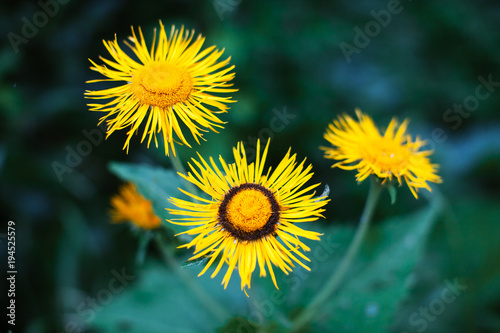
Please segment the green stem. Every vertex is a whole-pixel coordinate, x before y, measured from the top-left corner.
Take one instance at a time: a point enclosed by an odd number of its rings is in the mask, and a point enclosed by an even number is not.
[[[186,174],[186,171],[178,155],[170,154],[169,157],[172,164],[175,170],[181,173]]]
[[[181,173],[185,175],[187,174],[186,170],[183,165],[178,155],[169,154],[169,157],[172,164],[175,170],[179,173]],[[186,186],[186,190],[190,193],[199,196],[198,189],[190,182],[183,178],[182,179]]]
[[[339,286],[349,269],[353,261],[360,249],[364,238],[366,234],[381,192],[382,186],[378,184],[376,179],[372,176],[371,183],[369,192],[362,215],[361,214],[360,222],[353,239],[342,261],[335,272],[330,277],[324,286],[303,311],[294,320],[291,332],[299,331],[300,329],[314,318],[320,308],[326,301],[330,299],[333,294]]]
[[[147,251],[147,248],[150,241],[153,237],[153,233],[150,231],[143,231],[140,236],[138,248],[136,254],[135,260],[135,264],[138,266],[142,266],[145,260]]]
[[[218,321],[223,322],[230,318],[230,313],[203,289],[192,277],[181,268],[181,265],[171,253],[163,245],[159,235],[156,235],[155,240],[158,248],[166,264],[173,269],[174,272],[183,283],[190,289],[200,302],[200,303],[204,305],[209,312],[216,317]]]

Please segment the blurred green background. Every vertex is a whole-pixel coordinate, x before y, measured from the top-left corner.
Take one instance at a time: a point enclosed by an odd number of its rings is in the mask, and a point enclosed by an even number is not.
[[[331,192],[325,219],[308,229],[331,230],[337,247],[331,258],[309,274],[299,293],[290,293],[283,310],[266,318],[267,330],[284,330],[281,319],[297,312],[323,282],[314,279],[331,273],[348,244],[366,198],[368,183],[355,184],[355,173],[330,168],[331,162],[324,159],[318,147],[327,143],[322,137],[328,122],[343,112],[353,114],[356,107],[371,115],[382,128],[394,117],[411,119],[409,132],[428,140],[444,183],[434,188],[433,195],[415,200],[404,185],[398,193],[398,202],[392,206],[386,193],[376,213],[374,227],[381,226],[380,244],[384,244],[382,220],[404,215],[406,220],[428,205],[427,197],[443,197],[442,208],[429,232],[418,238],[421,246],[419,258],[400,258],[400,265],[415,261],[415,270],[398,277],[406,293],[390,296],[399,299],[390,311],[374,301],[363,307],[366,320],[385,314],[388,319],[378,326],[379,332],[500,332],[500,2],[491,0],[473,1],[403,1],[396,7],[394,1],[262,1],[234,0],[188,1],[105,1],[101,0],[7,1],[0,2],[0,28],[2,35],[0,54],[0,190],[2,264],[6,262],[6,224],[10,219],[16,222],[16,299],[17,319],[15,328],[8,326],[4,314],[0,331],[27,332],[147,332],[254,331],[259,318],[251,318],[254,300],[241,297],[238,275],[234,275],[227,291],[223,293],[219,276],[212,280],[206,275],[197,280],[213,294],[223,294],[234,313],[232,322],[216,322],[192,303],[170,267],[160,268],[161,257],[154,245],[149,247],[146,266],[137,266],[133,261],[140,241],[126,225],[110,225],[108,216],[109,200],[122,182],[107,169],[110,160],[169,167],[162,149],[148,149],[134,138],[128,155],[121,149],[126,133],[115,133],[105,141],[93,144],[91,151],[58,177],[53,162],[65,164],[68,152],[87,140],[85,133],[95,130],[101,114],[89,112],[83,94],[86,89],[96,90],[101,86],[84,83],[100,76],[89,69],[89,60],[108,56],[101,39],[125,40],[132,26],[141,26],[149,42],[160,18],[166,26],[182,25],[206,36],[206,47],[216,44],[235,66],[237,94],[229,113],[221,117],[227,124],[220,134],[207,133],[206,142],[194,147],[204,155],[231,157],[231,148],[238,140],[255,147],[255,138],[273,138],[267,166],[276,164],[291,146],[300,159],[306,157],[314,166],[314,181],[329,184]],[[343,303],[336,308],[326,308],[322,318],[304,331],[363,332],[349,307]],[[83,317],[78,308],[105,288],[112,277],[123,269],[136,277],[125,291]],[[423,320],[419,309],[429,307],[447,284],[458,278],[467,288],[437,316]],[[254,275],[255,292],[267,295],[267,281]],[[360,270],[374,260],[368,245],[356,269]],[[396,235],[411,231],[412,224],[395,221]],[[136,292],[142,284],[170,298]],[[194,151],[179,146],[178,151],[183,161],[195,155]],[[281,126],[272,126],[277,115],[288,114]],[[166,328],[160,324],[185,320],[185,325]],[[188,257],[188,251],[175,253],[179,263]],[[365,280],[375,281],[378,270],[371,270]],[[231,323],[249,320],[250,324],[235,328]],[[182,271],[195,277],[198,268],[188,268]],[[164,236],[175,246],[179,244],[168,233]],[[115,312],[131,321],[112,319]],[[383,259],[377,269],[386,274]],[[34,32],[26,25],[39,22]],[[144,318],[153,313],[156,322]]]

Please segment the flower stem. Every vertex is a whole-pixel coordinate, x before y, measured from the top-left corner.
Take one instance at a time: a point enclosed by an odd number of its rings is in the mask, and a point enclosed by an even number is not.
[[[218,321],[225,322],[230,316],[229,312],[211,296],[205,292],[205,290],[187,273],[181,268],[181,265],[171,253],[164,247],[159,235],[156,234],[155,241],[165,263],[172,268],[174,272],[178,277],[193,293],[200,302],[200,303],[204,305],[209,312],[216,317]]]
[[[170,154],[169,153],[169,157],[172,164],[175,170],[181,173],[185,174],[186,172],[185,168],[184,168],[182,163],[178,155]]]
[[[150,231],[146,231],[142,233],[141,234],[139,240],[139,245],[136,253],[135,262],[137,266],[142,266],[145,260],[147,251],[147,248],[150,241],[153,237],[153,233]]]
[[[329,300],[340,284],[343,280],[359,250],[366,234],[382,189],[382,187],[373,176],[372,178],[370,188],[363,212],[360,219],[360,222],[353,239],[342,261],[335,272],[330,277],[322,289],[296,318],[293,323],[292,332],[298,331],[305,325],[312,320],[321,306],[328,300]]]
[[[170,154],[169,153],[169,157],[174,169],[179,173],[186,175],[187,173],[178,155]],[[188,181],[183,178],[182,179],[183,181],[186,186],[186,190],[191,193],[198,196],[199,195],[198,190],[195,185]]]

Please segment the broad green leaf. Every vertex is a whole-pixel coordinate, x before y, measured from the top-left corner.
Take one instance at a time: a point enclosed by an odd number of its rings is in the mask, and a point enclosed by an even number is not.
[[[109,166],[110,171],[126,182],[133,182],[137,187],[139,192],[153,203],[153,207],[155,212],[162,220],[165,225],[176,233],[183,232],[187,228],[169,223],[168,224],[167,219],[178,218],[178,216],[172,217],[165,208],[176,208],[167,199],[172,196],[185,196],[177,189],[183,186],[182,181],[175,171],[143,164],[142,165],[127,163],[112,162]]]
[[[419,331],[434,332],[459,332],[464,327],[472,327],[471,318],[479,326],[478,331],[491,332],[500,332],[500,315],[496,308],[500,294],[500,267],[497,262],[500,255],[500,245],[497,238],[500,233],[500,207],[494,198],[472,197],[468,200],[453,203],[446,206],[445,215],[433,232],[424,258],[418,266],[417,281],[411,292],[411,298],[407,299],[391,327],[394,332],[415,332]],[[422,309],[429,308],[447,287],[447,283],[455,284],[456,281],[465,286],[465,290],[460,290],[453,302],[449,303],[445,301],[445,310],[433,321],[423,321]]]
[[[111,301],[95,313],[95,317],[90,323],[91,327],[104,332],[153,333],[177,332],[182,333],[213,332],[218,328],[223,327],[230,318],[240,316],[244,313],[248,299],[240,289],[238,283],[234,283],[225,290],[220,284],[221,276],[212,279],[207,275],[196,277],[198,271],[181,269],[179,263],[173,263],[176,267],[168,268],[159,263],[149,261],[138,274],[139,274],[128,286],[124,286],[123,290],[113,294]],[[225,313],[218,317],[211,310],[216,302],[224,309]],[[201,289],[209,303],[205,303],[196,291],[192,287],[192,283]],[[242,325],[247,324],[242,321]]]
[[[412,272],[422,255],[431,229],[441,209],[441,201],[437,199],[429,207],[407,216],[395,217],[382,222],[372,224],[361,250],[347,275],[330,301],[320,309],[314,322],[303,331],[361,332],[386,332],[391,323],[401,301],[407,294],[411,280]],[[306,242],[312,251],[305,253],[311,261],[307,264],[311,269],[310,273],[297,265],[289,276],[280,275],[278,282],[281,291],[286,297],[283,310],[293,317],[318,293],[339,264],[354,234],[354,227],[332,227],[322,231],[317,223],[311,223],[309,229],[324,233],[320,242]],[[268,295],[272,289],[267,282],[262,285]]]
[[[288,332],[292,324],[289,317],[293,317],[297,309],[305,306],[305,302],[320,289],[325,277],[332,270],[332,262],[336,262],[341,256],[339,249],[347,245],[353,236],[350,228],[325,228],[322,220],[309,223],[301,223],[300,227],[306,230],[312,230],[323,234],[320,241],[311,241],[302,238],[301,240],[308,245],[311,251],[304,253],[311,261],[300,260],[311,269],[309,271],[294,262],[293,272],[286,275],[278,268],[273,265],[279,290],[275,287],[268,271],[266,277],[259,277],[259,269],[257,268],[252,277],[252,288],[247,291],[251,300],[251,307],[244,317],[253,323],[265,328],[263,332]]]
[[[323,328],[328,327],[334,331],[351,332],[386,332],[395,315],[401,300],[407,295],[413,269],[422,255],[431,229],[437,218],[440,207],[440,203],[434,203],[428,208],[406,217],[393,218],[385,222],[380,226],[374,226],[368,236],[359,258],[359,262],[352,273],[346,280],[330,303],[322,310],[323,319],[318,321],[317,326]]]

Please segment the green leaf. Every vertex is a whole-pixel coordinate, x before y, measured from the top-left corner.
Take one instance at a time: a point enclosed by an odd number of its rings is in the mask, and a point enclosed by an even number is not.
[[[360,255],[360,262],[336,295],[324,310],[329,316],[326,326],[334,331],[353,332],[385,332],[392,321],[402,299],[407,295],[411,280],[411,274],[423,253],[431,229],[441,208],[440,204],[436,203],[426,209],[406,217],[393,218],[385,222],[382,226],[372,228]],[[318,326],[325,327],[324,322]]]
[[[184,195],[177,189],[183,185],[179,176],[172,170],[146,165],[142,165],[126,163],[111,162],[109,166],[110,171],[116,175],[121,179],[128,182],[132,182],[136,185],[138,190],[142,195],[153,203],[153,208],[158,217],[162,220],[165,226],[177,233],[185,231],[185,227],[169,223],[165,220],[173,218],[165,208],[176,208],[167,199],[172,196]],[[179,216],[175,216],[177,219]]]
[[[210,258],[210,256],[208,255],[204,255],[206,256],[203,256],[194,260],[190,260],[183,262],[181,266],[182,268],[186,268],[196,266],[203,265],[207,263]]]
[[[380,223],[375,222],[371,225],[361,250],[344,281],[328,303],[321,308],[310,327],[315,327],[311,331],[353,332],[387,332],[402,299],[407,295],[412,279],[412,272],[423,254],[430,232],[441,210],[441,203],[438,197],[429,207],[407,216],[395,217]],[[312,251],[305,253],[311,261],[306,263],[311,269],[310,273],[297,266],[289,276],[282,276],[277,280],[281,290],[286,296],[287,314],[292,317],[306,305],[322,287],[338,266],[354,234],[354,227],[332,227],[322,231],[316,223],[307,228],[324,233],[320,242],[306,242]],[[266,287],[268,293],[272,290]]]
[[[196,277],[197,272],[186,270],[182,270],[184,277],[176,273],[180,268],[168,268],[157,262],[148,262],[132,281],[126,286],[119,286],[119,282],[114,282],[114,290],[109,290],[112,294],[111,300],[100,306],[98,310],[92,309],[95,316],[89,325],[104,332],[151,333],[177,332],[182,333],[213,332],[218,328],[223,327],[225,323],[232,316],[240,316],[245,312],[248,300],[244,293],[239,288],[239,283],[231,283],[226,290],[220,284],[221,276],[212,279],[207,275]],[[190,282],[197,283],[214,302],[218,302],[229,313],[226,319],[216,318],[212,313],[199,299],[190,287]],[[246,328],[250,325],[242,320],[235,320]],[[108,288],[106,283],[103,288]]]
[[[257,333],[259,332],[258,325],[248,320],[249,319],[241,316],[238,316],[233,318],[227,322],[225,326],[218,329],[216,333],[231,333],[238,332],[238,330],[242,332],[253,333]]]
[[[500,315],[495,306],[500,298],[500,267],[497,262],[500,255],[500,244],[498,240],[500,233],[500,207],[494,197],[487,199],[480,196],[472,196],[467,200],[453,201],[445,206],[445,213],[443,218],[433,231],[425,256],[418,266],[417,283],[412,289],[411,298],[406,300],[393,325],[394,332],[416,332],[416,327],[420,328],[424,326],[415,326],[415,322],[422,319],[419,308],[428,308],[440,292],[446,288],[445,280],[453,283],[457,279],[468,288],[451,303],[446,303],[446,309],[434,322],[428,321],[427,332],[458,332],[460,327],[472,327],[471,320],[480,325],[477,331],[492,332],[500,332]],[[415,312],[419,312],[418,317],[414,317],[414,321],[410,322],[409,318]],[[433,188],[433,194],[437,193]]]
[[[396,201],[397,197],[397,191],[394,185],[395,184],[388,184],[387,187],[387,189],[389,193],[391,200],[391,204],[394,205]]]

